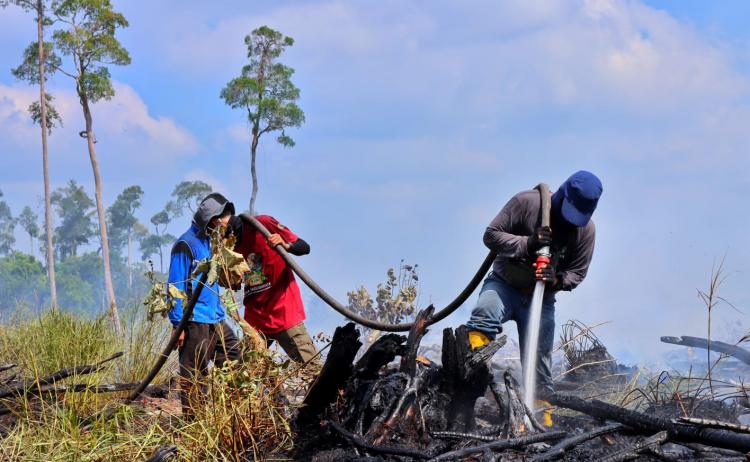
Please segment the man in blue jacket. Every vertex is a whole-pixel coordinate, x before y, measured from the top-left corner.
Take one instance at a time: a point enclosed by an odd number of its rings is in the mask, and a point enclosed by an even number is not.
[[[235,360],[239,358],[239,343],[231,328],[224,321],[226,316],[219,297],[219,283],[215,282],[202,290],[193,310],[192,317],[178,340],[180,387],[180,394],[184,416],[190,418],[193,414],[191,405],[203,390],[199,383],[205,375],[209,361],[213,360],[216,365],[220,367],[226,359]],[[210,238],[212,230],[219,226],[226,227],[235,210],[233,204],[220,194],[212,193],[203,199],[194,215],[191,226],[174,244],[171,254],[168,282],[183,291],[189,299],[199,282],[199,275],[191,276],[198,261],[211,257]],[[181,300],[175,300],[175,304],[169,313],[169,319],[176,328],[183,316],[183,304]]]

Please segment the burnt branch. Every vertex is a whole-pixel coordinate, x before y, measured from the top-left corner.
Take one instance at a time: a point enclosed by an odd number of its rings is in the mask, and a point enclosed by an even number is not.
[[[176,445],[165,445],[157,448],[152,454],[145,462],[163,462],[171,459],[177,456],[178,452],[178,449]]]
[[[597,428],[585,433],[567,438],[561,441],[543,453],[533,458],[531,462],[540,462],[553,460],[562,456],[571,449],[579,445],[597,437],[616,432],[625,428],[622,424],[612,424],[598,428]]]
[[[416,361],[418,349],[422,339],[427,330],[428,323],[434,312],[434,306],[430,305],[429,307],[423,310],[418,313],[408,336],[406,346],[406,353],[402,356],[401,367],[401,371],[412,378],[416,375],[417,367]]]
[[[124,352],[119,352],[97,363],[90,365],[79,366],[62,369],[48,376],[39,379],[35,381],[27,381],[5,387],[0,393],[0,398],[6,398],[13,395],[17,395],[22,396],[33,392],[35,388],[40,388],[46,385],[52,384],[72,376],[84,375],[100,371],[106,363],[122,356]]]
[[[704,349],[710,349],[712,351],[722,353],[733,357],[749,365],[750,365],[750,351],[739,346],[723,342],[713,340],[709,342],[706,338],[687,336],[676,337],[670,336],[662,336],[661,341],[665,343]]]
[[[614,420],[630,427],[642,433],[651,433],[667,430],[672,438],[682,441],[695,442],[728,449],[736,450],[745,453],[750,452],[750,435],[737,433],[723,429],[705,428],[676,424],[667,419],[648,415],[596,400],[588,401],[570,395],[554,394],[549,397],[549,401],[553,404],[587,414],[599,419]]]
[[[452,451],[440,455],[431,459],[430,462],[437,462],[463,458],[472,454],[482,453],[487,450],[494,451],[498,451],[507,449],[524,447],[536,443],[555,440],[563,438],[567,433],[563,431],[555,431],[557,432],[542,433],[509,439],[503,439],[484,444]]]
[[[599,462],[622,462],[638,458],[640,453],[659,446],[668,440],[668,431],[662,431],[648,438],[641,438],[632,445],[628,447],[608,455],[600,459]]]
[[[381,446],[368,443],[364,438],[347,430],[335,422],[328,420],[327,423],[336,431],[355,445],[369,452],[380,454],[403,456],[422,460],[429,459],[429,455],[420,451],[406,448],[401,448],[385,446]]]
[[[750,426],[730,423],[716,420],[688,417],[679,417],[678,421],[684,423],[702,427],[719,428],[742,433],[750,433]]]
[[[326,407],[334,401],[339,391],[344,388],[353,371],[353,360],[362,344],[359,340],[359,333],[355,328],[355,324],[351,322],[342,327],[337,327],[334,333],[330,350],[325,363],[320,373],[310,388],[297,417],[297,424],[304,425],[312,423],[322,414]]]

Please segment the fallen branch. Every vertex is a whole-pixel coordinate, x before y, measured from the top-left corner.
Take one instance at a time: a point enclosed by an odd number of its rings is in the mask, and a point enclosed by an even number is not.
[[[564,455],[568,451],[574,447],[597,437],[616,432],[624,428],[624,425],[618,423],[596,428],[590,431],[564,439],[543,453],[533,458],[531,462],[539,462],[553,460]]]
[[[17,364],[9,363],[11,364],[0,365],[0,372],[4,372],[10,369],[17,367]]]
[[[663,444],[668,438],[668,431],[662,431],[650,437],[639,439],[635,444],[606,456],[600,459],[599,462],[622,462],[635,459],[639,456],[640,453]]]
[[[687,336],[676,337],[670,336],[662,336],[661,341],[665,343],[704,349],[708,349],[731,356],[749,365],[750,365],[750,351],[739,346],[723,342],[713,340],[709,342],[706,338]]]
[[[557,431],[555,432],[541,433],[509,439],[504,439],[480,445],[475,446],[452,451],[445,453],[431,459],[430,462],[436,462],[462,458],[473,454],[485,452],[486,450],[495,451],[522,447],[536,443],[561,439],[566,435],[566,431]]]
[[[471,439],[481,441],[490,442],[495,441],[500,437],[497,435],[484,435],[480,433],[466,433],[462,432],[442,431],[438,431],[434,432],[430,432],[430,436],[437,438],[454,439]]]
[[[327,423],[340,434],[357,446],[367,451],[375,453],[408,457],[424,460],[430,458],[427,454],[413,449],[374,445],[367,442],[364,438],[345,429],[334,421],[328,420]]]
[[[48,394],[50,395],[62,393],[79,393],[83,392],[90,393],[110,393],[134,390],[140,383],[121,383],[92,385],[86,384],[62,385],[49,385],[41,387],[39,390],[32,390],[29,395],[39,396],[43,394]],[[159,386],[151,386],[146,389],[147,394],[164,394],[164,392]],[[0,407],[0,416],[13,413],[13,409],[6,407]]]
[[[685,443],[684,446],[698,453],[704,454],[708,454],[717,455],[724,457],[745,457],[745,454],[737,451],[720,448],[711,447],[696,443]]]
[[[124,352],[118,352],[113,355],[97,363],[90,365],[79,366],[62,369],[50,375],[34,381],[26,381],[5,387],[3,391],[0,391],[0,399],[14,395],[18,395],[22,396],[33,392],[35,388],[39,389],[46,385],[53,384],[66,378],[73,376],[83,375],[97,372],[103,368],[104,364],[122,356]]]
[[[678,421],[684,423],[705,427],[718,428],[744,433],[750,433],[750,426],[737,424],[715,420],[690,417],[679,417]]]
[[[549,401],[553,404],[587,414],[597,418],[617,421],[638,431],[651,433],[667,430],[674,439],[691,442],[699,442],[703,444],[735,450],[745,453],[750,452],[750,435],[738,433],[722,429],[705,428],[676,424],[667,419],[647,415],[597,400],[587,401],[570,395],[554,394],[549,397]]]
[[[176,456],[178,452],[178,449],[176,445],[165,445],[157,448],[152,454],[145,462],[161,462],[169,460]]]

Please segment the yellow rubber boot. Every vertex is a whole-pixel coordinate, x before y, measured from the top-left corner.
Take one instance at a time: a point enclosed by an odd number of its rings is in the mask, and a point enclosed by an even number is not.
[[[468,332],[468,337],[469,343],[472,349],[477,349],[486,345],[490,343],[490,339],[487,335],[480,331],[473,330]]]
[[[542,400],[535,400],[534,405],[535,409],[541,409],[543,419],[542,420],[542,424],[546,427],[550,427],[553,425],[552,414],[552,406],[549,402]]]

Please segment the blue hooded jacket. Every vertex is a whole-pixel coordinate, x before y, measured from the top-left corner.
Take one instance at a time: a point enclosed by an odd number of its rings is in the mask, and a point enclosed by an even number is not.
[[[219,194],[211,194],[202,201],[194,216],[192,225],[176,242],[172,249],[169,271],[168,282],[183,291],[189,297],[196,289],[199,282],[200,273],[191,278],[197,262],[211,256],[210,242],[207,227],[212,218],[222,215],[227,208],[234,214],[234,206]],[[201,323],[213,324],[223,321],[226,316],[219,297],[219,285],[216,281],[211,285],[204,287],[195,305],[191,321]],[[183,300],[176,299],[169,313],[169,319],[175,327],[183,317]]]

